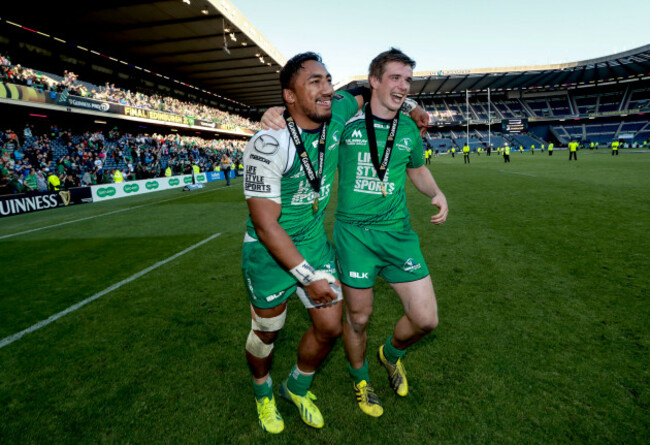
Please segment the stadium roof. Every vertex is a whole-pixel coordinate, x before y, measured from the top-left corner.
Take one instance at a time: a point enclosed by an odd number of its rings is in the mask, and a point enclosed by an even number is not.
[[[14,1],[3,4],[0,14],[7,23],[20,26],[65,43],[76,45],[94,54],[88,57],[105,57],[142,69],[235,101],[250,107],[265,107],[282,103],[278,71],[286,62],[285,57],[227,0],[94,0],[75,3]]]
[[[439,94],[485,91],[489,88],[493,91],[528,90],[577,87],[577,88],[614,83],[632,82],[641,79],[646,80],[650,78],[650,44],[642,47],[609,56],[584,61],[560,64],[516,67],[428,71],[414,73],[414,80],[411,87],[411,96],[428,96]],[[336,85],[337,89],[345,89],[367,84],[367,75],[356,76]]]

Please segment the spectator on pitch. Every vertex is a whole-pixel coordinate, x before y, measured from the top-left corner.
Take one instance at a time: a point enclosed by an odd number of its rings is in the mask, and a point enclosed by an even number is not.
[[[221,158],[221,161],[220,166],[226,180],[228,187],[230,184],[230,176],[232,164],[230,158],[224,153]]]

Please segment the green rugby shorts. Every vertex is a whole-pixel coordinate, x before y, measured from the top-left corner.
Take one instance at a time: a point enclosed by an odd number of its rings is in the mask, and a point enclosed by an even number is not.
[[[411,282],[424,278],[430,274],[421,251],[419,239],[416,233],[410,229],[396,232],[369,229],[336,221],[334,229],[334,241],[341,282],[350,287],[362,289],[372,287],[378,275],[391,283]]]
[[[276,307],[287,300],[298,289],[303,291],[297,293],[304,306],[308,309],[323,306],[315,303],[311,300],[300,284],[289,271],[279,264],[263,244],[247,235],[242,250],[242,269],[245,285],[248,291],[251,304],[256,307],[264,309]],[[324,233],[309,243],[296,246],[307,262],[316,270],[327,272],[338,278],[338,274],[336,269],[334,249]],[[341,293],[335,302],[343,299]]]

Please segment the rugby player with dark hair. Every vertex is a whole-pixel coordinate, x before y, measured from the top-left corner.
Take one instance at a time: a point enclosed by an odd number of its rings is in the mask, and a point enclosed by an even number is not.
[[[421,250],[418,235],[411,229],[406,201],[405,184],[407,175],[417,190],[430,199],[437,212],[429,221],[434,224],[444,224],[448,213],[447,201],[424,162],[420,131],[409,117],[401,115],[400,110],[409,92],[415,61],[399,50],[392,48],[376,56],[370,65],[369,78],[372,93],[370,100],[355,117],[348,122],[342,135],[339,153],[339,181],[334,240],[346,307],[343,339],[349,362],[349,368],[358,405],[364,413],[377,418],[383,414],[383,408],[370,382],[366,357],[367,327],[373,308],[373,288],[377,276],[383,277],[396,292],[404,307],[404,314],[399,318],[393,331],[378,351],[379,360],[387,370],[391,386],[398,395],[404,397],[409,391],[402,358],[409,347],[438,326],[437,303],[430,275]]]

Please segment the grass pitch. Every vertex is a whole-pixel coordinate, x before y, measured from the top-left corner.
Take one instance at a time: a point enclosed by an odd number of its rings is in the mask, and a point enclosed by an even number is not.
[[[568,152],[512,154],[507,166],[499,156],[472,156],[470,166],[459,157],[434,157],[431,169],[449,201],[450,213],[446,224],[435,228],[427,222],[432,211],[427,199],[408,186],[412,227],[419,233],[438,297],[440,325],[434,334],[412,347],[405,359],[411,391],[407,398],[397,400],[376,360],[376,351],[403,312],[399,301],[384,281],[376,285],[375,311],[369,327],[369,372],[386,411],[381,419],[368,418],[356,407],[341,340],[317,375],[312,388],[327,424],[320,432],[301,424],[296,407],[277,399],[286,423],[285,432],[272,438],[258,428],[249,374],[243,352],[251,318],[240,272],[240,251],[247,212],[239,180],[229,189],[218,183],[196,192],[171,191],[0,219],[0,341],[126,279],[125,285],[0,349],[0,443],[382,443],[647,443],[650,439],[649,273],[650,154],[623,151],[620,156],[582,150],[578,162],[568,162]],[[287,322],[276,346],[273,373],[276,392],[294,362],[297,343],[310,321],[296,298],[291,297]],[[133,275],[216,234],[221,235],[137,278]],[[331,232],[333,204],[326,225]]]

